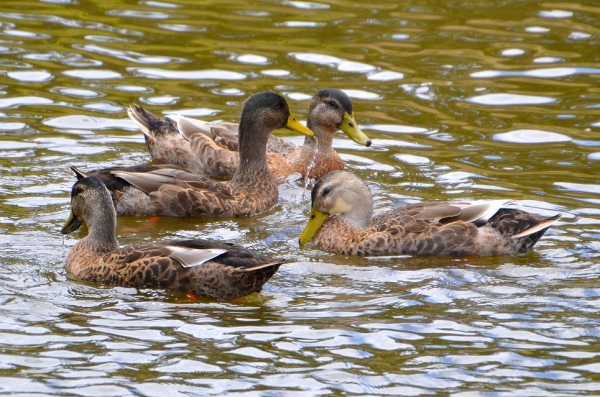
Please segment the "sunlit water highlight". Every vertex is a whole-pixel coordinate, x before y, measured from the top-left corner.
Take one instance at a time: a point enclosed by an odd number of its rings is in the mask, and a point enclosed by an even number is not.
[[[598,6],[592,2],[419,2],[276,2],[114,1],[93,2],[6,0],[0,12],[0,193],[0,276],[2,311],[0,326],[0,390],[7,395],[179,396],[202,395],[337,395],[570,396],[599,394],[600,275],[600,185],[595,171],[600,157]],[[280,202],[270,211],[250,219],[119,219],[119,238],[122,245],[172,237],[207,237],[231,241],[289,261],[260,293],[231,302],[196,300],[172,292],[105,287],[69,281],[63,268],[66,255],[85,230],[63,239],[59,232],[68,215],[70,189],[74,181],[69,163],[87,169],[149,162],[142,135],[125,111],[134,102],[159,115],[177,114],[212,120],[237,121],[244,98],[258,91],[271,90],[285,95],[294,113],[305,120],[313,93],[328,87],[343,89],[352,99],[358,124],[374,140],[371,148],[360,147],[339,132],[333,143],[349,169],[365,179],[374,193],[376,210],[423,200],[515,199],[526,210],[546,215],[564,213],[531,254],[512,258],[347,258],[297,246],[309,209],[309,195],[302,181],[288,181],[280,187]],[[303,137],[287,137],[301,146]]]

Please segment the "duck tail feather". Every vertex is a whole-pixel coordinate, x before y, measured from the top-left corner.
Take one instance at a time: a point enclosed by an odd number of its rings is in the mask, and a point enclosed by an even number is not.
[[[240,268],[235,269],[242,272],[250,272],[265,268],[266,268],[274,266],[279,266],[285,263],[287,261],[283,260],[279,260],[271,262],[270,262],[258,265],[252,267]]]
[[[543,221],[519,233],[512,236],[512,237],[517,239],[534,234],[548,228],[554,223],[560,219],[563,214],[560,213]]]
[[[136,124],[144,134],[146,136],[153,139],[153,135],[150,128],[150,122],[147,116],[148,112],[147,112],[139,105],[133,104],[127,111],[129,116]]]
[[[83,172],[73,165],[69,165],[69,167],[75,175],[77,179],[78,180],[79,180],[84,178],[88,176]]]

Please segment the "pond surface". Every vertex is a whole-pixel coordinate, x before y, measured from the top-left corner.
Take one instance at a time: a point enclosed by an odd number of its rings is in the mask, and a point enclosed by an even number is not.
[[[596,1],[551,2],[545,1],[257,1],[3,0],[0,9],[0,313],[0,395],[165,396],[235,395],[256,396],[385,395],[520,396],[579,396],[600,394],[600,260],[600,185],[597,174],[600,156],[600,7]],[[178,113],[211,120],[236,121],[245,97],[269,89],[283,94],[298,117],[305,120],[310,97],[324,87],[344,89],[353,99],[357,121],[374,142],[370,149],[358,146],[340,133],[334,144],[351,170],[367,181],[377,198],[376,209],[423,200],[512,198],[534,213],[564,215],[529,254],[517,257],[448,259],[399,257],[351,258],[298,247],[297,239],[307,219],[308,195],[299,183],[282,184],[278,206],[249,220],[120,218],[118,234],[122,245],[172,237],[197,236],[227,240],[289,260],[260,293],[233,301],[195,300],[173,292],[104,287],[67,281],[63,262],[72,245],[85,234],[85,229],[63,240],[59,232],[68,215],[72,163],[85,169],[150,162],[141,132],[127,116],[126,107],[138,102],[156,114]]]

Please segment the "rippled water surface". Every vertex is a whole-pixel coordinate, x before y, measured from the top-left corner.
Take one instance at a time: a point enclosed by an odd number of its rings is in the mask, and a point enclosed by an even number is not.
[[[256,396],[385,395],[526,396],[600,395],[600,289],[597,284],[600,273],[600,186],[596,172],[600,158],[600,7],[597,2],[499,1],[259,1],[3,0],[0,6],[0,275],[0,395],[159,396],[240,395]],[[351,170],[370,183],[378,209],[423,200],[511,198],[535,213],[564,215],[529,255],[510,258],[349,258],[298,247],[297,238],[305,223],[309,197],[298,183],[282,184],[277,207],[250,220],[120,218],[118,234],[122,244],[172,237],[202,236],[229,240],[289,260],[259,294],[228,302],[196,300],[177,293],[105,287],[68,281],[63,266],[67,252],[86,230],[63,239],[59,231],[68,215],[69,192],[74,179],[68,164],[89,168],[150,162],[141,133],[125,114],[127,106],[138,102],[159,115],[174,113],[213,120],[236,121],[245,97],[268,89],[284,94],[296,115],[305,120],[311,95],[323,87],[343,88],[353,99],[357,121],[375,142],[371,148],[359,147],[340,134],[334,144]]]

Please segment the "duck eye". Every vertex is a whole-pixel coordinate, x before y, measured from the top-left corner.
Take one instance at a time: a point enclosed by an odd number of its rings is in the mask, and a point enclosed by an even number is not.
[[[331,101],[328,101],[328,105],[335,108],[336,106],[337,108],[337,102],[333,100],[329,100]]]
[[[329,187],[325,187],[327,188],[324,188],[322,192],[322,196],[324,196],[330,193],[331,189]]]

